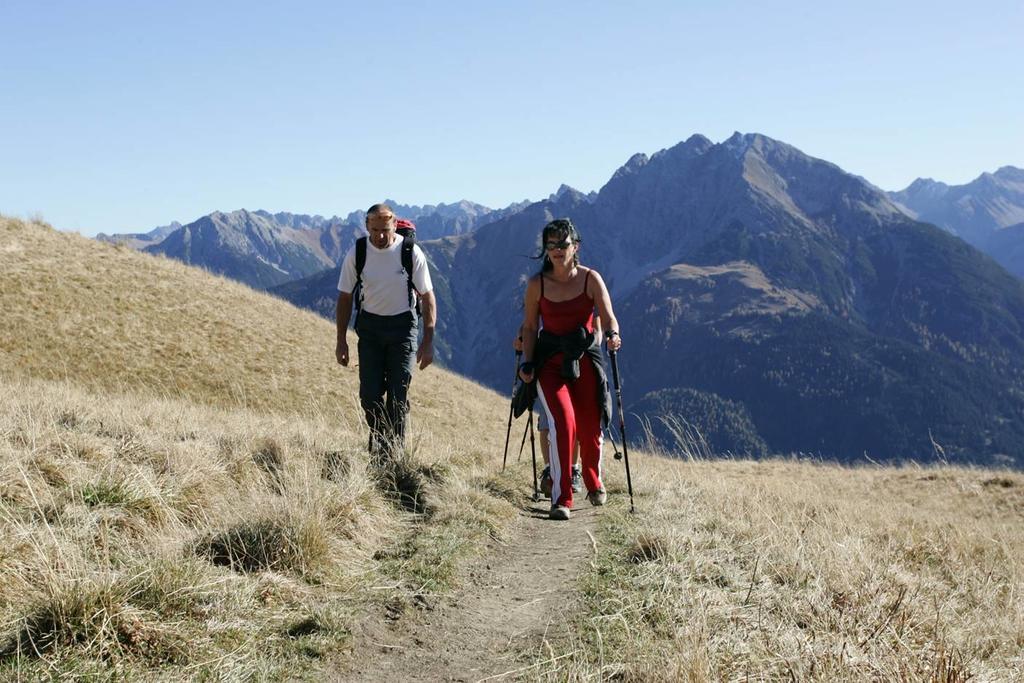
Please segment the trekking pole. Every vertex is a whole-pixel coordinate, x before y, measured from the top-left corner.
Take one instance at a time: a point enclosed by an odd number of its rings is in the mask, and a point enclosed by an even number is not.
[[[529,414],[529,427],[531,447],[533,472],[533,501],[537,503],[540,499],[538,484],[536,450],[535,446],[533,422],[533,411],[531,407]]]
[[[607,437],[612,444],[614,452],[613,457],[616,461],[622,460],[622,453],[615,439],[612,431],[610,426],[609,426],[602,429],[605,433],[606,431]]]
[[[621,390],[617,360],[617,353],[613,351],[609,351],[612,367],[619,415],[620,429],[620,433],[622,441],[622,448],[626,471],[628,492],[630,497],[630,511],[634,513],[634,504],[630,470],[627,450],[624,417],[621,394]]]
[[[510,404],[507,431],[503,461],[502,471],[505,471],[507,460],[507,453],[509,442],[514,409],[513,402],[515,395],[515,388],[518,377],[519,362],[522,352],[517,350],[515,353],[515,372],[512,387],[512,392],[510,400]]]
[[[531,428],[530,423],[527,423],[524,428],[524,431],[518,456],[517,462],[521,461],[521,458],[523,453],[528,432]]]

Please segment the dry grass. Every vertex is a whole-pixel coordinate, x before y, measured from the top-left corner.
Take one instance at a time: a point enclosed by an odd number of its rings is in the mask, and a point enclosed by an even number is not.
[[[323,415],[342,429],[360,431],[363,425],[357,397],[357,373],[353,366],[344,370],[334,362],[334,327],[322,318],[225,278],[207,274],[172,260],[154,257],[35,224],[0,216],[0,366],[0,375],[59,380],[106,393],[132,391],[228,407],[245,407],[267,412]],[[440,428],[420,437],[428,442],[434,432],[446,436],[465,428],[471,418],[490,419],[501,401],[495,394],[464,378],[432,368],[417,375],[411,391],[417,404],[415,424],[428,422]]]
[[[506,500],[490,499],[478,509],[465,509],[466,492],[484,488],[500,447],[497,428],[482,435],[470,426],[502,413],[500,397],[435,367],[415,377],[410,451],[386,472],[368,468],[355,371],[334,364],[332,325],[266,295],[179,264],[54,231],[47,226],[0,218],[0,452],[0,678],[72,677],[273,678],[313,672],[348,646],[354,626],[380,603],[407,599],[424,590],[450,590],[457,559],[475,551],[481,538],[499,533],[515,508]]]
[[[528,462],[514,465],[508,477],[495,477],[507,406],[496,394],[435,368],[415,376],[410,450],[388,471],[368,470],[354,372],[334,365],[331,324],[243,286],[164,260],[0,217],[0,646],[0,678],[188,679],[317,677],[326,659],[350,647],[352,630],[370,606],[407,609],[423,596],[453,589],[460,561],[489,536],[499,536],[521,498],[510,481],[523,482]],[[846,468],[795,461],[707,461],[698,452],[685,462],[632,455],[637,515],[629,515],[620,466],[610,462],[610,505],[603,509],[599,554],[581,579],[578,610],[563,634],[522,655],[531,677],[544,679],[693,680],[1019,680],[1024,678],[1024,524],[1024,477],[1016,473],[944,468]]]
[[[1016,681],[1024,678],[1024,559],[1024,475],[954,468],[850,468],[796,461],[675,461],[637,456],[633,462],[638,514],[630,515],[621,489],[613,489],[612,514],[603,517],[603,551],[581,583],[580,613],[567,634],[522,657],[551,660],[542,678],[557,680],[611,677],[620,680]]]
[[[415,482],[416,513],[407,512],[403,489],[381,481],[382,473],[368,467],[362,434],[343,433],[324,420],[195,405],[174,399],[97,395],[62,383],[0,381],[0,675],[36,676],[49,669],[71,677],[108,669],[143,678],[163,672],[186,677],[258,672],[271,678],[317,666],[320,657],[345,651],[355,626],[376,605],[413,604],[419,595],[452,590],[459,560],[475,552],[484,538],[499,535],[515,509],[509,501],[484,494],[486,464],[472,465],[454,454],[468,449],[453,445],[449,451],[406,455],[401,464],[404,478]]]
[[[292,416],[287,418],[138,397],[99,397],[67,386],[33,381],[1,384],[0,416],[0,532],[4,537],[0,586],[0,646],[8,666],[30,666],[39,659],[59,668],[75,657],[148,666],[185,666],[223,655],[226,647],[237,648],[255,662],[261,656],[254,643],[275,635],[274,620],[308,613],[323,602],[339,601],[378,570],[372,555],[403,536],[407,524],[367,474],[358,436],[342,434],[324,422]],[[322,477],[329,453],[348,452],[356,463],[345,477]],[[274,607],[264,605],[267,580],[289,587]],[[351,600],[334,611],[338,621],[351,620],[361,605]],[[265,468],[268,442],[279,456],[271,477]]]

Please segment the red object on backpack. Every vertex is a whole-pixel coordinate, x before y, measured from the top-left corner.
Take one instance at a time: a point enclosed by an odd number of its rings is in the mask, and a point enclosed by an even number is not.
[[[395,223],[396,227],[396,232],[406,238],[408,238],[415,234],[415,224],[411,221],[406,219],[398,218]]]

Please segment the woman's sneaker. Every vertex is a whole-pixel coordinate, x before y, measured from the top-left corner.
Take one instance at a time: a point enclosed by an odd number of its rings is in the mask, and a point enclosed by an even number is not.
[[[572,469],[572,474],[571,485],[574,492],[579,493],[584,490],[584,485],[583,483],[581,469],[579,465],[574,465]]]
[[[551,507],[549,514],[549,519],[556,520],[570,520],[570,509],[565,506],[555,505]]]
[[[589,501],[593,506],[600,506],[605,505],[607,498],[607,492],[603,487],[590,492],[586,495]]]
[[[540,487],[543,495],[550,498],[552,489],[553,482],[550,474],[550,470],[549,466],[545,466],[542,471],[541,476]]]

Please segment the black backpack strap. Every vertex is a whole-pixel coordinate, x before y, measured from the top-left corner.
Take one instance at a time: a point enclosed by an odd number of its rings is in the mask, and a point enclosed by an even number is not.
[[[356,282],[353,291],[353,300],[356,313],[353,325],[357,322],[360,309],[361,309],[362,289],[362,272],[365,266],[367,250],[367,237],[359,237],[355,243],[355,260]]]
[[[588,285],[589,277],[592,271],[588,268],[586,273],[585,276],[583,293],[586,294]]]
[[[415,288],[412,277],[414,266],[413,254],[415,245],[415,240],[411,236],[404,238],[401,248],[401,263],[407,275],[407,282],[409,294],[410,306],[415,308],[418,317],[420,313],[419,300],[414,296]]]
[[[542,272],[539,277],[540,277],[540,298],[544,298],[544,276]]]
[[[361,274],[365,266],[367,249],[367,237],[359,237],[355,243],[355,266],[356,270],[357,284],[361,283]]]

